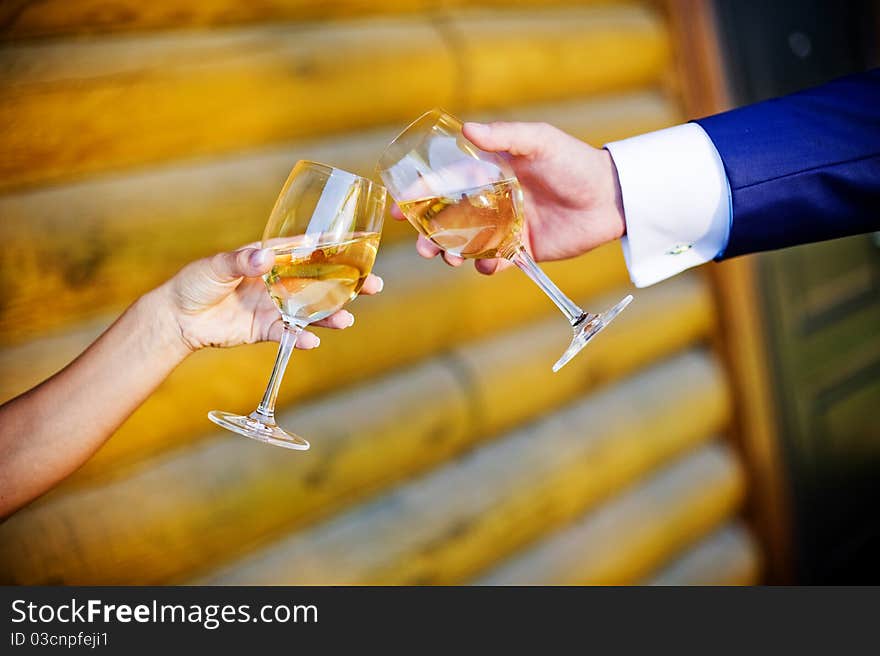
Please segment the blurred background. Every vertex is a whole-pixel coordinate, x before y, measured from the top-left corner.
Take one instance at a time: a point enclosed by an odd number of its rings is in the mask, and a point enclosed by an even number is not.
[[[410,226],[388,221],[376,269],[387,281],[382,296],[353,303],[357,324],[340,335],[323,332],[320,350],[295,354],[281,392],[280,422],[312,440],[308,454],[283,451],[216,430],[204,414],[213,407],[248,412],[259,399],[271,369],[275,344],[196,353],[175,372],[88,464],[60,487],[0,525],[0,582],[25,584],[280,583],[429,584],[474,583],[859,583],[880,580],[880,420],[880,238],[870,235],[710,265],[638,293],[630,309],[558,375],[549,369],[568,342],[568,328],[538,289],[516,271],[489,278],[417,258]],[[468,119],[546,120],[596,145],[876,66],[880,16],[876,2],[464,0],[3,0],[0,14],[0,401],[11,398],[66,365],[128,304],[193,259],[256,240],[290,168],[302,157],[369,174],[384,144],[421,111],[440,105]],[[586,308],[603,308],[628,290],[628,279],[618,245],[546,268],[553,279]]]

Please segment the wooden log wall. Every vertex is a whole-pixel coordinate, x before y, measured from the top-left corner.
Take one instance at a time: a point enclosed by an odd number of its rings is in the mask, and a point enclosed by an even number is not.
[[[652,585],[749,585],[759,582],[762,557],[757,544],[748,528],[740,522],[733,522],[722,527],[689,549],[681,556],[651,577],[646,583]]]
[[[319,351],[296,354],[281,392],[282,422],[312,439],[310,453],[288,453],[215,430],[204,415],[211,407],[246,411],[259,399],[275,354],[273,344],[197,353],[182,365],[88,464],[53,492],[0,524],[0,581],[8,583],[263,583],[754,582],[760,580],[760,557],[748,528],[735,519],[746,487],[738,459],[723,440],[731,418],[727,375],[707,346],[715,332],[715,311],[705,278],[692,273],[637,294],[636,302],[578,358],[556,375],[549,368],[567,342],[567,327],[546,298],[515,270],[489,278],[418,259],[408,225],[388,223],[376,269],[387,281],[382,296],[354,302],[357,325],[341,334],[323,334]],[[269,0],[257,3],[108,0],[16,2],[0,7],[0,201],[0,401],[11,398],[70,362],[126,305],[194,258],[256,240],[288,170],[300,158],[318,159],[369,175],[381,148],[407,120],[438,104],[468,117],[549,121],[595,144],[672,124],[683,118],[668,21],[653,3],[516,0],[404,0],[396,2]],[[617,245],[546,269],[565,291],[589,307],[605,307],[627,291],[627,275]]]

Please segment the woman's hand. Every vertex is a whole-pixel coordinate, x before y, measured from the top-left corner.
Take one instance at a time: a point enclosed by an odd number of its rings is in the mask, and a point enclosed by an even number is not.
[[[0,518],[7,515],[42,494],[85,462],[191,351],[207,346],[228,346],[280,338],[282,328],[279,311],[270,298],[261,276],[272,267],[272,252],[250,247],[233,252],[219,254],[187,265],[171,280],[138,299],[84,352],[64,369],[34,388],[0,406]],[[349,327],[355,319],[349,312],[342,310],[315,325],[336,328]],[[382,279],[370,275],[361,291],[371,295],[382,290]],[[296,346],[313,349],[320,342],[314,334],[302,333]]]
[[[282,330],[282,321],[278,308],[270,297],[261,276],[271,269],[273,262],[272,250],[246,247],[236,251],[221,253],[189,264],[156,291],[164,300],[169,310],[172,329],[177,331],[184,346],[191,352],[207,346],[226,347],[262,341],[279,341]],[[337,329],[344,329],[354,324],[354,316],[344,309],[313,325]],[[371,295],[382,291],[383,280],[370,273],[359,293]],[[302,331],[295,346],[302,349],[316,348],[321,340],[311,332]]]
[[[482,150],[499,153],[508,160],[522,187],[525,204],[523,243],[537,261],[558,260],[577,256],[625,234],[625,221],[617,172],[609,151],[595,148],[548,124],[498,122],[488,124],[464,123],[463,135]],[[476,269],[482,273],[491,274],[510,265],[508,261],[497,259],[475,260]],[[416,248],[423,257],[435,257],[442,251],[420,234]],[[444,252],[443,258],[450,265],[459,266],[464,260]],[[398,219],[405,218],[395,205],[391,214]]]

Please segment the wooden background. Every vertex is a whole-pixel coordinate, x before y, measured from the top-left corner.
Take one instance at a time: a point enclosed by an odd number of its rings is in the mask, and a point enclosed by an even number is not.
[[[213,408],[248,412],[258,400],[271,368],[275,345],[199,352],[182,365],[84,468],[57,489],[0,525],[0,582],[35,583],[753,583],[761,578],[762,553],[741,514],[748,472],[727,436],[732,426],[734,383],[717,354],[724,351],[711,284],[699,271],[637,293],[635,303],[577,359],[555,376],[549,368],[567,343],[567,328],[550,302],[517,271],[489,278],[418,259],[410,226],[388,222],[376,269],[387,281],[381,297],[355,301],[356,326],[340,334],[323,334],[319,351],[295,354],[280,396],[281,423],[309,437],[314,447],[306,454],[278,450],[216,430],[204,414]],[[469,118],[545,120],[595,144],[676,123],[687,117],[687,69],[680,65],[683,43],[667,4],[522,0],[260,0],[154,0],[17,0],[0,4],[0,272],[0,402],[21,392],[69,362],[126,305],[193,259],[257,239],[281,185],[297,159],[309,157],[369,175],[382,146],[410,119],[435,105]],[[564,290],[590,308],[603,308],[630,290],[617,245],[546,269]]]

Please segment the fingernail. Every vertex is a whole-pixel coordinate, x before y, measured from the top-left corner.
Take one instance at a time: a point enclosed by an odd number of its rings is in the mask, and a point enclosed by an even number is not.
[[[253,251],[249,257],[249,262],[252,267],[257,268],[262,268],[268,262],[270,255],[270,249],[259,249]]]
[[[467,128],[468,132],[477,137],[486,137],[489,133],[490,129],[487,125],[479,123],[473,122],[468,122],[463,125]]]
[[[344,312],[346,312],[348,321],[347,322],[347,327],[350,327],[354,325],[355,321],[355,316],[351,313],[347,311]]]
[[[384,280],[381,276],[376,276],[378,280],[378,287],[377,292],[381,292],[384,288]]]

